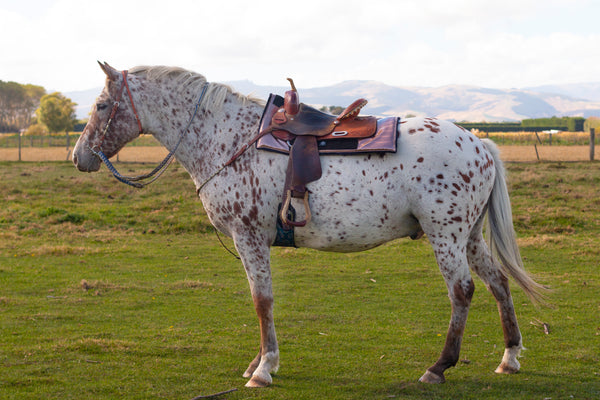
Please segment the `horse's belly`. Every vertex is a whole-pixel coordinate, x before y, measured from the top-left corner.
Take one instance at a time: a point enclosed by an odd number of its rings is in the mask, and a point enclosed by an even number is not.
[[[335,166],[328,165],[326,174],[318,181],[309,186],[312,217],[311,223],[302,228],[296,228],[295,237],[297,246],[330,251],[349,252],[360,251],[375,247],[396,238],[415,235],[421,230],[419,224],[410,211],[410,202],[401,177],[394,177],[393,169],[374,169],[370,171],[359,171],[352,174],[337,174]],[[300,217],[304,216],[302,202],[294,201],[294,206]],[[342,163],[355,162],[351,159],[344,159]]]
[[[411,216],[407,215],[402,218],[395,218],[395,221],[384,221],[385,216],[381,215],[372,218],[366,217],[357,217],[353,214],[341,212],[339,216],[333,216],[325,218],[317,214],[313,218],[319,223],[313,223],[304,228],[296,228],[295,242],[298,247],[304,247],[327,251],[344,252],[351,252],[362,251],[373,248],[397,238],[417,235],[420,230],[419,222]]]

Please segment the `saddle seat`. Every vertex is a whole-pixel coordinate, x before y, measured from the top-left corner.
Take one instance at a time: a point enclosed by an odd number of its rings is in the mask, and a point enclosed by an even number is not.
[[[273,113],[270,121],[261,121],[261,127],[267,126],[259,132],[259,136],[263,137],[269,133],[276,138],[288,142],[290,146],[288,163],[282,205],[280,209],[279,216],[285,227],[289,228],[305,226],[311,220],[311,215],[308,199],[309,192],[305,185],[319,179],[322,174],[319,152],[318,141],[353,139],[353,140],[373,137],[377,131],[377,118],[372,116],[364,117],[358,117],[359,112],[367,103],[367,99],[357,99],[338,116],[322,112],[299,101],[298,93],[292,79],[288,78],[291,85],[291,90],[287,91],[283,100],[283,106]],[[289,211],[292,198],[303,199],[306,217],[304,221],[294,221]]]
[[[368,102],[365,98],[358,99],[351,104],[338,116],[326,113],[300,102],[292,79],[288,78],[293,89],[286,92],[283,106],[272,117],[270,126],[260,134],[270,133],[282,140],[292,140],[298,136],[312,136],[317,137],[321,140],[347,138],[362,138],[369,137],[376,133],[377,117],[357,117],[360,111]]]

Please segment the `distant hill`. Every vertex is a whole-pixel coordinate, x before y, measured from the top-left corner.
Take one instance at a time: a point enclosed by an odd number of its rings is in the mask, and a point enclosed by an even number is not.
[[[432,88],[426,87],[398,87],[375,81],[358,81],[345,81],[331,86],[312,88],[299,88],[301,102],[318,106],[346,106],[358,98],[365,97],[369,102],[363,110],[363,114],[386,116],[396,115],[401,116],[411,115],[433,116],[454,121],[482,122],[517,121],[527,118],[539,118],[557,116],[600,116],[600,83],[589,83],[541,86],[522,89],[494,89],[463,85],[450,85]],[[290,88],[284,85],[280,86],[261,86],[248,81],[225,82],[243,94],[250,94],[266,99],[270,93],[282,94]],[[64,94],[78,104],[77,113],[78,118],[86,118],[101,88],[66,93]]]
[[[530,90],[541,93],[549,93],[560,94],[579,99],[589,100],[598,102],[600,99],[600,82],[593,83],[583,83],[559,85],[547,85],[528,88]]]
[[[62,93],[67,97],[77,104],[76,109],[76,115],[77,119],[87,119],[89,115],[91,109],[94,104],[96,99],[102,91],[102,88],[93,88],[85,90],[69,92]]]

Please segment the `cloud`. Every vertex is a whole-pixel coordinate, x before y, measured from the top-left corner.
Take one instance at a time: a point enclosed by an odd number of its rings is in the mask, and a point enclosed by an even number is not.
[[[120,69],[142,64],[178,65],[205,74],[209,79],[218,81],[249,79],[261,84],[285,84],[285,76],[292,75],[302,87],[325,85],[352,79],[379,80],[392,85],[429,86],[454,83],[461,83],[500,87],[593,80],[599,52],[591,51],[600,45],[597,31],[577,21],[590,19],[600,7],[589,0],[549,0],[542,4],[535,0],[480,1],[476,0],[368,1],[347,0],[342,4],[313,0],[305,0],[301,4],[270,1],[227,0],[200,2],[189,0],[155,1],[105,0],[101,2],[83,2],[79,0],[21,1],[8,7],[0,0],[0,51],[6,55],[0,65],[0,78],[41,84],[50,89],[68,91],[103,85],[103,75],[96,65],[95,60],[107,61]],[[578,14],[576,21],[566,18]]]
[[[475,83],[484,83],[495,87],[505,86],[507,81],[514,87],[541,85],[550,82],[573,83],[577,82],[598,80],[598,76],[590,65],[598,65],[600,61],[600,54],[592,50],[600,44],[600,34],[590,35],[580,35],[559,32],[546,35],[539,35],[528,37],[518,34],[507,33],[494,35],[490,37],[470,42],[465,48],[470,69],[479,71],[480,76]],[[496,77],[490,77],[489,71],[495,71]]]

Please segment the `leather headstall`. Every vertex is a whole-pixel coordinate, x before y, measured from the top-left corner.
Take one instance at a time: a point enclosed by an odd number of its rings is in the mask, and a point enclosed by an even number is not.
[[[139,134],[143,133],[142,125],[136,108],[133,99],[131,91],[128,84],[127,79],[128,71],[124,69],[121,73],[123,78],[123,82],[119,90],[118,96],[114,103],[108,120],[103,131],[101,138],[100,143],[92,148],[93,152],[101,151],[102,144],[110,126],[116,114],[121,102],[123,94],[124,89],[128,90],[127,91],[131,106],[138,125],[139,130]]]

